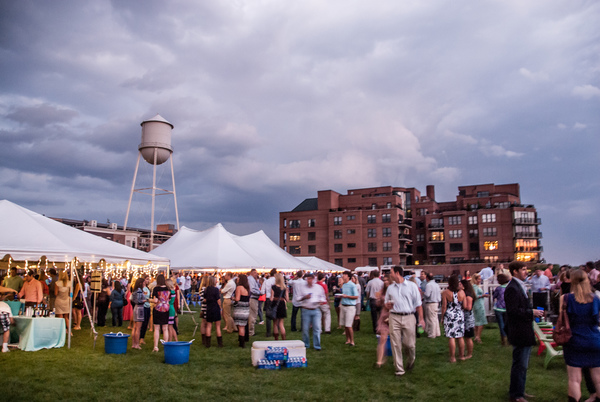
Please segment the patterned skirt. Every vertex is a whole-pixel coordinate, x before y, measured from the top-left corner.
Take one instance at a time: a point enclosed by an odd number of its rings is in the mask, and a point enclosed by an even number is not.
[[[248,323],[249,313],[250,309],[249,306],[249,302],[242,301],[238,301],[234,307],[233,305],[232,311],[232,315],[234,322],[236,326],[246,326]]]

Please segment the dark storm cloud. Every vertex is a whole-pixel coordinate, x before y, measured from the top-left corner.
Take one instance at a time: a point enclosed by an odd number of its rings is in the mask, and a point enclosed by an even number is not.
[[[453,200],[460,184],[520,182],[523,202],[537,205],[543,222],[545,257],[554,262],[578,262],[599,257],[594,252],[600,231],[593,222],[600,204],[598,172],[600,81],[596,72],[600,56],[600,33],[597,28],[600,3],[580,1],[521,2],[455,2],[385,1],[374,3],[332,1],[276,2],[100,1],[84,5],[74,1],[36,2],[0,2],[0,149],[0,195],[49,215],[123,222],[141,134],[140,123],[158,113],[174,124],[172,140],[181,221],[200,229],[221,221],[240,233],[263,229],[275,239],[278,211],[289,210],[321,189],[345,190],[365,186],[391,185],[423,187],[434,183],[438,200]],[[149,206],[136,195],[134,202],[139,226],[149,227]],[[164,222],[174,222],[173,201],[164,196],[159,214]],[[157,168],[161,186],[170,186],[169,163]],[[151,166],[142,161],[138,179],[147,184],[152,178]]]

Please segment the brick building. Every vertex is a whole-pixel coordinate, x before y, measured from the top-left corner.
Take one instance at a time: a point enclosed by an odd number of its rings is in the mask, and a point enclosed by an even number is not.
[[[64,224],[121,244],[144,251],[150,252],[151,233],[150,229],[130,228],[124,229],[116,223],[102,223],[95,220],[78,220],[62,218],[51,218]],[[158,224],[154,233],[154,248],[165,242],[177,232],[173,224]]]
[[[319,191],[317,198],[306,199],[290,212],[280,212],[280,246],[292,255],[301,256],[315,256],[348,268],[368,265],[373,266],[391,265],[436,264],[468,262],[507,262],[515,259],[534,262],[541,259],[540,233],[538,227],[541,222],[533,205],[521,205],[519,184],[507,184],[503,185],[486,184],[459,187],[459,193],[454,202],[436,202],[434,186],[428,186],[424,197],[417,189],[388,186],[350,190],[344,195],[331,190]]]

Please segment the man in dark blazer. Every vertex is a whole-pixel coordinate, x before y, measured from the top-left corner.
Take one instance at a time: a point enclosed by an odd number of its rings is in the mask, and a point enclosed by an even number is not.
[[[519,261],[514,261],[509,266],[509,271],[513,277],[507,286],[504,295],[506,306],[506,330],[509,342],[513,345],[513,360],[511,369],[509,395],[511,401],[522,402],[526,402],[525,397],[534,397],[525,393],[525,389],[526,377],[531,349],[536,343],[535,335],[532,324],[534,317],[541,317],[543,313],[541,310],[533,310],[528,297],[524,281],[527,277],[528,271],[526,265]]]

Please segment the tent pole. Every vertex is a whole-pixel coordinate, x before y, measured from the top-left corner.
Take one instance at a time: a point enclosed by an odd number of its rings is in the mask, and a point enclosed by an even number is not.
[[[69,302],[70,309],[69,310],[69,324],[67,327],[68,345],[68,349],[70,349],[71,343],[71,335],[72,317],[72,311],[73,289],[73,265],[71,261],[70,266],[70,275],[71,273],[70,281]]]

